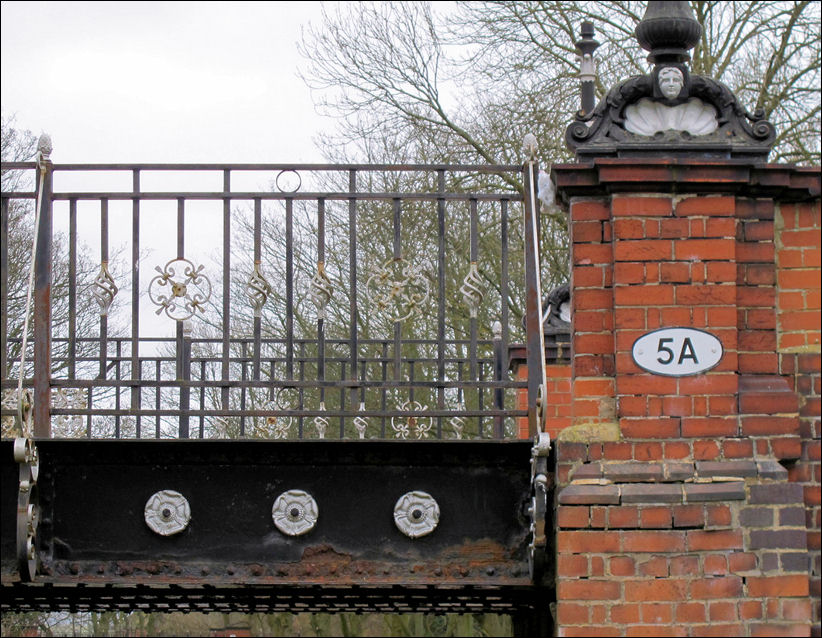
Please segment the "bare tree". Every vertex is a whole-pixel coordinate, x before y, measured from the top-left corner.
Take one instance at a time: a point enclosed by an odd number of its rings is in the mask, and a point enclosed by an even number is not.
[[[321,140],[334,156],[356,153],[367,160],[390,158],[421,161],[519,162],[519,146],[524,132],[534,132],[541,143],[543,157],[548,163],[568,159],[563,132],[578,107],[576,80],[578,62],[574,46],[582,20],[592,20],[598,28],[599,94],[623,78],[648,71],[644,53],[635,42],[633,30],[641,18],[645,2],[459,2],[456,10],[439,13],[427,3],[347,3],[323,14],[323,22],[304,31],[301,47],[308,61],[302,77],[317,94],[317,104],[324,112],[342,119],[337,132]],[[694,2],[691,7],[703,27],[702,39],[693,52],[693,71],[725,82],[749,109],[761,108],[779,132],[772,160],[816,164],[820,161],[820,4],[815,2]]]

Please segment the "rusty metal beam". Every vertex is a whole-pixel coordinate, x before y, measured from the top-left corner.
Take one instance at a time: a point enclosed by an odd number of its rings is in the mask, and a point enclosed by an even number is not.
[[[311,599],[311,609],[322,607],[328,590],[365,587],[373,598],[362,611],[379,611],[376,601],[405,600],[415,592],[425,594],[415,608],[445,611],[532,608],[551,596],[531,586],[528,565],[531,442],[427,441],[422,442],[39,440],[41,524],[38,531],[39,571],[32,585],[20,583],[14,562],[14,515],[16,470],[8,440],[2,442],[2,608],[139,608],[148,599],[155,607],[176,602],[212,609],[245,608],[249,604],[277,609]],[[311,493],[319,507],[317,526],[303,536],[288,537],[275,528],[271,508],[278,495],[294,488]],[[436,498],[442,514],[433,533],[415,540],[401,533],[393,520],[394,503],[408,491],[424,491]],[[169,489],[187,496],[192,518],[184,531],[168,538],[153,533],[144,520],[144,506],[154,492]]]

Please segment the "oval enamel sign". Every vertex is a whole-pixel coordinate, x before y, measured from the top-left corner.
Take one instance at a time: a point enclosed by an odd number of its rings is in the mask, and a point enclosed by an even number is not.
[[[632,348],[632,358],[639,367],[654,374],[668,376],[685,376],[703,373],[717,365],[723,356],[723,346],[719,339],[710,333],[698,329],[677,327],[659,329],[644,335],[635,341]]]

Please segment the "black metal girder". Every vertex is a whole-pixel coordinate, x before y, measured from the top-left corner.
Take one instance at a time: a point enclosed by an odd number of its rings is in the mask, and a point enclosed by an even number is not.
[[[10,441],[2,441],[2,609],[159,609],[222,610],[499,611],[531,609],[550,600],[547,593],[531,586],[528,564],[531,441],[230,441],[36,440],[40,461],[39,493],[41,520],[37,535],[40,566],[34,583],[21,583],[16,572],[15,530],[17,466],[13,461]],[[279,493],[294,489],[306,490],[315,498],[320,512],[316,527],[303,536],[287,537],[272,522],[272,506]],[[408,491],[426,491],[437,500],[442,515],[432,534],[412,540],[396,528],[392,514],[397,500]],[[151,494],[161,490],[176,490],[187,497],[192,519],[184,531],[168,538],[153,533],[144,521],[144,507]]]

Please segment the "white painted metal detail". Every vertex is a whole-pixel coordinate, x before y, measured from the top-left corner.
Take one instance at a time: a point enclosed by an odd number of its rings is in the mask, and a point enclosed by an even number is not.
[[[460,292],[463,296],[465,302],[469,309],[469,316],[473,318],[477,317],[479,308],[484,296],[484,291],[483,282],[479,274],[477,262],[471,261],[468,274],[465,277]]]
[[[653,374],[678,377],[699,374],[707,371],[716,366],[723,356],[723,347],[721,341],[715,336],[707,332],[692,328],[677,327],[660,329],[644,335],[635,341],[632,348],[632,358],[639,367]]]
[[[119,289],[114,280],[109,270],[107,261],[102,261],[100,271],[94,281],[94,286],[92,289],[92,294],[99,306],[101,316],[106,316]]]
[[[716,130],[719,126],[715,107],[697,98],[693,97],[686,102],[672,107],[645,97],[634,103],[625,108],[625,128],[630,132],[645,136],[652,136],[656,133],[669,130],[682,131],[694,136],[708,135]]]
[[[250,300],[255,317],[260,317],[264,306],[272,292],[272,287],[262,272],[260,262],[255,262],[253,271],[246,285],[246,293]]]
[[[318,507],[314,498],[307,492],[300,490],[290,490],[280,495],[275,501],[272,510],[272,517],[275,525],[280,531],[289,536],[298,536],[306,533],[315,527],[318,519]]]
[[[165,490],[154,493],[147,501],[145,507],[145,520],[150,529],[159,535],[170,536],[181,532],[186,529],[191,517],[191,510],[187,500],[181,493],[171,490]]]
[[[412,491],[403,495],[397,502],[394,509],[394,518],[396,526],[402,533],[411,538],[418,538],[431,533],[438,525],[440,514],[440,509],[438,503],[430,494],[420,491]]]

